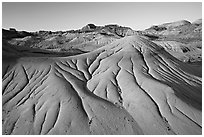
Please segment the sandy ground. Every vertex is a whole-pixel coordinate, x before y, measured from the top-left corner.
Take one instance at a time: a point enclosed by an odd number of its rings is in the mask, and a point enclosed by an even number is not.
[[[2,103],[2,134],[44,134],[101,134],[122,134],[126,135],[131,134],[144,134],[148,135],[161,134],[185,134],[189,135],[193,134],[197,135],[202,133],[202,92],[201,88],[202,84],[201,71],[192,65],[181,62],[167,52],[161,47],[144,38],[137,36],[130,36],[117,40],[112,43],[91,52],[79,55],[63,57],[25,57],[18,57],[13,56],[3,57],[3,62]]]

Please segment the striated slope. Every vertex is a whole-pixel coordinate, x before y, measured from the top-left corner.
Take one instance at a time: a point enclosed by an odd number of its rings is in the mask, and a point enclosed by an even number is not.
[[[202,55],[201,57],[202,51],[202,18],[191,23],[185,20],[178,21],[159,25],[155,25],[143,31],[139,31],[140,35],[142,35],[148,38],[158,44],[164,47],[166,51],[181,61],[186,62],[192,63],[195,62],[200,62],[202,59]]]
[[[193,42],[186,44],[180,42],[172,41],[152,41],[155,43],[163,47],[164,47],[165,50],[178,59],[184,62],[201,62],[202,60],[202,41],[197,42]]]
[[[2,102],[3,106],[2,119],[3,134],[201,134],[202,130],[202,114],[201,112],[202,98],[201,84],[202,86],[201,71],[189,64],[182,63],[172,56],[161,47],[139,36],[129,36],[118,40],[110,44],[91,52],[79,55],[66,57],[22,57],[13,62],[9,60],[4,60],[7,64],[3,64]],[[8,64],[12,62],[12,65]]]
[[[27,47],[41,49],[49,51],[62,52],[68,52],[72,51],[79,50],[86,52],[92,51],[110,43],[114,41],[123,37],[136,34],[136,32],[130,28],[128,27],[124,27],[112,24],[113,25],[97,26],[93,25],[95,24],[89,24],[84,27],[83,28],[78,30],[62,31],[50,32],[52,31],[41,31],[29,33],[30,32],[21,31],[17,31],[12,29],[8,30],[2,29],[3,39],[13,46],[20,47]]]

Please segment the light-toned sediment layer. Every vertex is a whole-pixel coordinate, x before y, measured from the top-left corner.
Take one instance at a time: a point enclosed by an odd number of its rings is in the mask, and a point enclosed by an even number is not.
[[[2,94],[3,114],[2,130],[3,134],[201,134],[202,130],[202,120],[201,107],[202,103],[201,88],[202,83],[201,74],[195,67],[181,63],[168,53],[161,47],[143,38],[136,36],[130,36],[118,40],[95,51],[85,54],[67,57],[27,57],[16,59],[16,62],[3,61],[3,73]]]

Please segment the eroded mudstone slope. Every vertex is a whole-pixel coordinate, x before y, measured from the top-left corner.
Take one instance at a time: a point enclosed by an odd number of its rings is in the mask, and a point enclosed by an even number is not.
[[[155,25],[143,31],[138,31],[140,34],[144,36],[158,44],[164,47],[166,51],[181,61],[191,63],[200,61],[201,63],[202,57],[202,18],[191,23],[188,21],[184,20],[173,22],[163,24],[159,25]]]
[[[64,57],[27,57],[19,58],[14,65],[5,67],[2,86],[2,107],[3,111],[2,116],[2,133],[5,134],[102,134],[196,134],[201,134],[202,130],[202,116],[201,109],[202,101],[201,90],[202,80],[197,69],[190,65],[187,66],[166,52],[163,47],[157,45],[141,37],[135,36],[129,36],[116,41],[92,52],[74,56]]]

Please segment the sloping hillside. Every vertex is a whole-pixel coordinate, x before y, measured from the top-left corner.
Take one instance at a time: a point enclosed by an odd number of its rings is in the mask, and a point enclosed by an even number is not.
[[[4,39],[11,45],[21,47],[27,47],[41,49],[49,51],[62,52],[71,52],[76,50],[80,50],[86,52],[92,51],[110,43],[116,40],[126,36],[135,34],[136,32],[131,29],[131,28],[114,25],[96,26],[93,24],[89,24],[78,30],[62,31],[58,31],[54,32],[48,31],[29,32],[21,31],[12,30],[14,29],[8,30],[2,29],[3,35],[3,39]]]
[[[202,77],[201,79],[202,70],[192,65],[181,62],[170,54],[161,46],[157,45],[143,37],[137,36],[126,36],[91,52],[73,56],[59,57],[51,57],[48,55],[39,55],[35,57],[25,54],[16,56],[18,52],[11,54],[5,54],[5,49],[2,55],[7,55],[3,60],[2,105],[2,134],[105,134],[196,134],[202,134]],[[11,47],[10,53],[14,52]]]
[[[158,44],[165,48],[165,50],[175,57],[184,62],[189,62],[189,63],[201,61],[202,59],[202,18],[191,23],[188,21],[184,20],[168,23],[163,24],[159,25],[155,25],[143,31],[138,31],[141,35],[145,36],[157,44]]]

